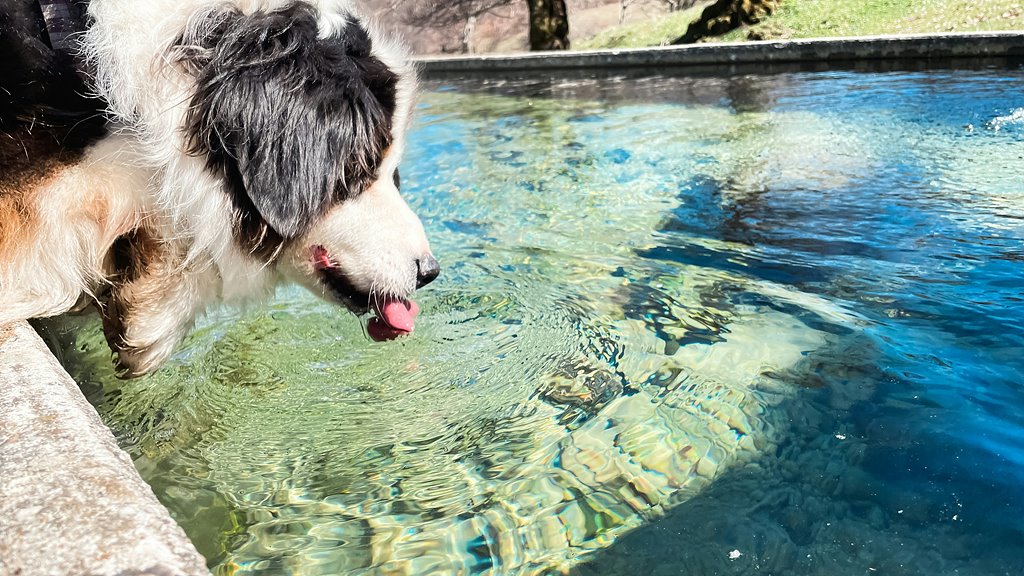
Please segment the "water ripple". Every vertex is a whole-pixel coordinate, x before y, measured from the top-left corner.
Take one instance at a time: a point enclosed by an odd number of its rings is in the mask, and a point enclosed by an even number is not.
[[[117,382],[98,325],[63,337],[62,357],[152,487],[219,574],[533,574],[563,572],[598,552],[614,559],[614,542],[703,494],[711,484],[762,471],[833,466],[819,478],[848,478],[819,488],[831,495],[848,488],[859,500],[840,504],[878,520],[875,500],[906,493],[894,490],[876,498],[856,480],[894,474],[912,431],[930,437],[960,437],[908,408],[931,411],[973,432],[956,445],[1013,478],[1021,419],[1020,273],[1022,144],[1015,110],[998,75],[978,86],[970,103],[958,97],[976,76],[797,74],[720,79],[627,79],[606,85],[587,81],[448,87],[427,95],[402,175],[411,204],[423,218],[446,271],[421,297],[422,313],[415,336],[388,343],[369,343],[358,321],[294,288],[283,289],[265,310],[213,311],[164,370],[144,380]],[[788,510],[785,525],[799,525],[791,500],[821,510],[787,485],[780,496],[747,489],[749,510]],[[860,447],[837,469],[835,443],[851,431],[873,441]],[[814,541],[809,528],[796,527],[780,546]]]

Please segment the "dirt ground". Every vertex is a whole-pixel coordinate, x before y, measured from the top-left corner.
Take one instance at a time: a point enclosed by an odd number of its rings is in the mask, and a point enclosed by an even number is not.
[[[476,53],[525,51],[527,47],[527,21],[526,4],[516,3],[479,18],[470,38],[470,51]],[[375,15],[381,25],[401,35],[416,54],[462,53],[463,28],[457,26],[446,29],[435,29],[419,28],[402,23],[400,15],[388,10],[390,0],[360,0],[364,12]],[[620,0],[568,0],[571,41],[588,38],[605,29],[618,25],[620,21]],[[663,4],[654,0],[635,0],[627,6],[622,23],[631,23],[650,19],[665,13]]]

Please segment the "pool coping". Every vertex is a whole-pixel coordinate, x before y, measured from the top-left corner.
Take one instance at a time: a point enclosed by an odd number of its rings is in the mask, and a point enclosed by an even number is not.
[[[851,62],[869,60],[915,60],[1001,58],[1024,58],[1024,31],[1007,31],[875,36],[711,43],[662,47],[553,52],[440,56],[420,56],[413,59],[425,75],[476,72],[515,72],[579,69],[605,69],[647,67],[660,67],[681,69],[705,66]]]
[[[24,576],[59,574],[87,574],[99,576],[150,574],[169,575],[209,575],[204,559],[138,473],[129,455],[123,451],[78,387],[30,325],[23,321],[0,327],[0,528],[0,573]]]

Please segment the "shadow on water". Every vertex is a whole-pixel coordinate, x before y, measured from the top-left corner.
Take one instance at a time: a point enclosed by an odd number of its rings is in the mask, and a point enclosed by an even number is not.
[[[759,107],[766,107],[771,102],[749,97],[742,92],[751,79],[762,81],[774,76],[797,77],[803,74],[826,77],[836,74],[909,74],[920,73],[924,76],[941,77],[945,71],[996,72],[1024,69],[1024,57],[999,57],[995,58],[920,59],[910,60],[887,59],[821,62],[691,66],[684,67],[575,68],[551,71],[507,71],[499,75],[458,72],[429,72],[425,74],[430,84],[446,90],[455,89],[465,93],[483,93],[503,96],[562,99],[629,101],[653,103],[713,104],[717,86],[733,93],[739,106],[745,101]]]
[[[628,535],[573,570],[573,574],[1017,574],[1024,571],[1024,459],[1020,441],[1024,440],[1023,289],[1012,280],[1021,270],[1006,264],[1024,243],[1019,208],[1003,204],[1024,199],[1019,177],[1024,155],[1024,133],[998,138],[998,123],[990,121],[982,138],[997,138],[993,147],[971,145],[978,117],[996,117],[1020,104],[1020,75],[998,79],[1017,93],[978,92],[969,72],[965,78],[913,78],[908,85],[887,88],[882,77],[867,98],[848,97],[836,106],[849,116],[880,105],[874,99],[913,99],[900,105],[916,133],[873,135],[891,141],[868,170],[809,189],[774,178],[767,163],[745,162],[731,166],[716,178],[700,177],[683,185],[678,206],[659,229],[669,241],[637,253],[641,258],[718,267],[843,302],[871,322],[861,335],[813,352],[803,373],[789,375],[804,391],[780,407],[789,423],[777,450],[751,464],[731,470],[706,491]],[[786,108],[810,91],[795,83],[767,100],[769,109]],[[670,241],[680,234],[729,242],[719,250]],[[756,101],[734,104],[734,110],[762,111]],[[925,137],[950,139],[944,144],[920,145]],[[944,175],[944,156],[961,158]],[[778,127],[765,124],[754,128],[762,136]],[[778,154],[762,148],[760,156]]]
[[[960,428],[940,430],[935,420],[951,418],[944,407],[924,397],[928,390],[879,367],[888,363],[868,339],[855,339],[844,346],[816,352],[805,372],[792,380],[806,387],[798,398],[780,407],[789,421],[777,450],[746,466],[734,468],[704,492],[668,512],[665,517],[635,530],[574,569],[574,575],[678,574],[723,575],[758,574],[1019,574],[1024,568],[1021,474],[1017,464],[998,454],[982,453],[960,434],[976,432]]]

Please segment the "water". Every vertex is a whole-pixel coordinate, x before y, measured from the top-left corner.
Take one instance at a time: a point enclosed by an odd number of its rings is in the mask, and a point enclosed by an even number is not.
[[[1024,574],[1024,71],[996,69],[907,73],[792,73],[757,76],[434,83],[424,93],[402,176],[406,196],[424,221],[445,273],[420,296],[423,312],[414,337],[380,345],[367,341],[357,320],[295,288],[283,288],[268,308],[211,313],[165,370],[142,380],[117,382],[95,323],[62,340],[64,360],[160,498],[219,574],[829,574]]]

